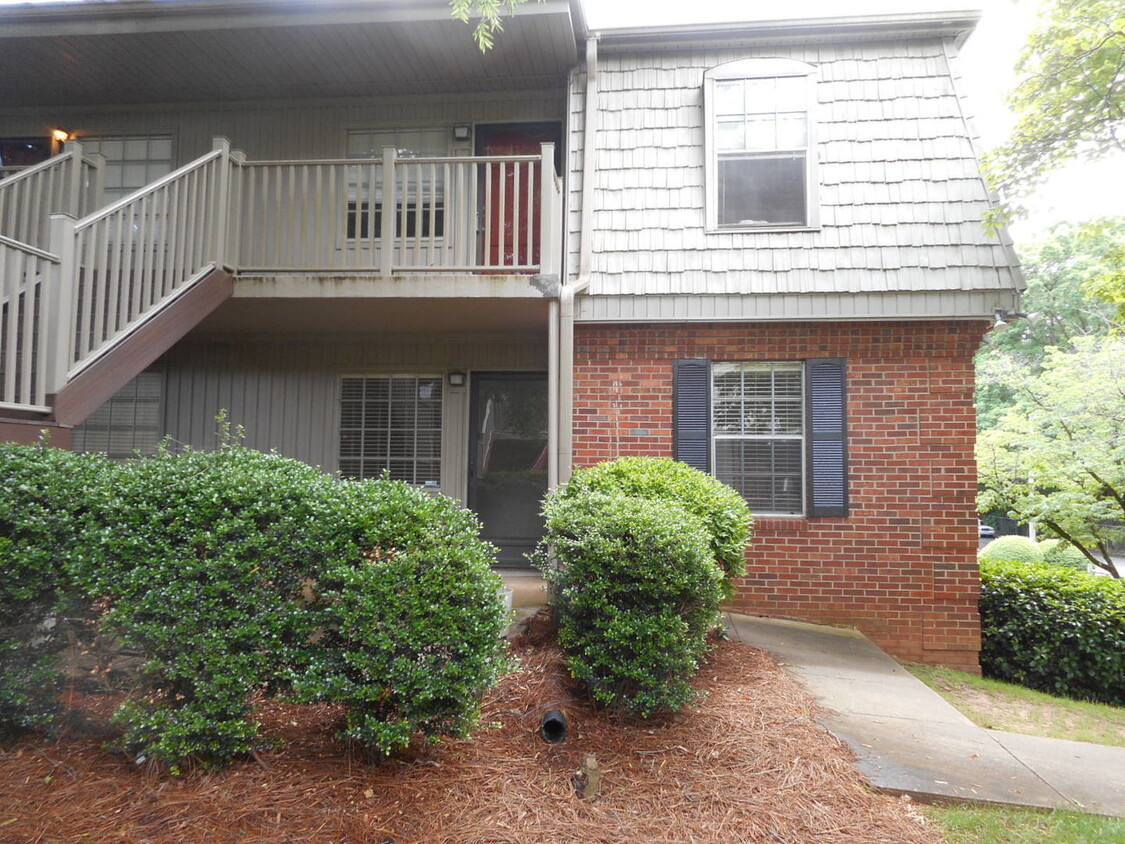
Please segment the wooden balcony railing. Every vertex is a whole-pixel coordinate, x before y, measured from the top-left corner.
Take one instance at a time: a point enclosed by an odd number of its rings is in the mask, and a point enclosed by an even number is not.
[[[437,158],[399,158],[388,148],[381,159],[249,162],[218,138],[214,150],[143,189],[81,219],[74,217],[97,191],[98,161],[88,164],[79,147],[0,182],[0,225],[10,225],[11,235],[0,228],[0,408],[45,412],[49,396],[219,267],[241,273],[348,273],[385,276],[414,273],[535,273],[557,276],[561,270],[562,186],[554,170],[553,144],[543,144],[540,156]]]
[[[398,158],[394,150],[385,150],[382,159],[242,162],[236,190],[238,270],[245,273],[366,271],[386,275],[423,271],[452,273],[497,272],[526,273],[558,271],[558,228],[561,224],[562,186],[554,171],[554,145],[545,144],[540,155],[470,157]]]

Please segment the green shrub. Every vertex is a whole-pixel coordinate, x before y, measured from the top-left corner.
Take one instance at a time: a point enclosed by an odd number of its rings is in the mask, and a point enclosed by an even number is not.
[[[745,574],[745,553],[752,537],[753,519],[746,501],[738,492],[709,475],[680,462],[667,458],[627,457],[604,462],[576,472],[568,483],[557,493],[560,498],[584,496],[591,492],[620,493],[632,497],[673,501],[698,518],[710,534],[709,544],[716,562],[724,574],[724,599],[734,595],[733,579]]]
[[[100,456],[84,455],[47,447],[0,444],[0,548],[0,738],[49,723],[56,709],[59,678],[52,666],[58,653],[76,631],[72,621],[86,616],[88,608],[73,592],[66,575],[66,564],[83,546],[82,536],[91,502],[99,497],[98,489],[116,467]]]
[[[1088,560],[1077,548],[1061,540],[1055,539],[1045,539],[1038,543],[1044,555],[1044,562],[1053,565],[1084,572],[1088,571]]]
[[[86,589],[111,601],[104,628],[147,657],[138,698],[120,709],[116,719],[125,727],[124,747],[176,767],[191,755],[206,765],[223,763],[254,748],[257,727],[246,720],[250,693],[288,677],[314,629],[314,615],[301,599],[303,585],[323,554],[331,553],[319,502],[329,496],[332,479],[298,461],[230,446],[215,452],[165,453],[120,467],[114,492],[97,507],[98,527],[89,554],[74,568]]]
[[[690,683],[707,648],[707,635],[716,625],[725,581],[715,561],[710,534],[699,519],[672,501],[586,491],[579,495],[568,489],[549,498],[545,507],[546,533],[536,558],[556,591],[560,644],[566,650],[571,673],[588,686],[594,700],[620,713],[643,717],[679,709],[695,698]],[[554,552],[553,566],[547,563],[548,547]]]
[[[982,669],[986,675],[1050,693],[1118,705],[1125,705],[1125,586],[1122,582],[1044,564],[984,562],[981,568]]]
[[[304,700],[330,700],[347,705],[346,724],[342,735],[384,755],[407,746],[419,734],[434,740],[443,735],[464,736],[477,719],[481,695],[494,684],[505,663],[502,636],[507,617],[499,590],[503,581],[492,571],[495,549],[479,538],[479,524],[474,515],[446,497],[431,495],[399,481],[343,482],[338,532],[347,537],[347,547],[319,572],[316,591],[319,626],[324,636],[318,640],[308,669],[295,681],[298,692]]]
[[[1026,537],[1012,535],[996,538],[989,543],[979,552],[978,557],[981,562],[1001,562],[1042,563],[1044,559],[1044,552],[1036,542]]]

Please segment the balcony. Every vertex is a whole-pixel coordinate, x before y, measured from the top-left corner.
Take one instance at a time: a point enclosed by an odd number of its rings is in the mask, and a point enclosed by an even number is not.
[[[97,204],[97,161],[85,159],[76,143],[65,154],[0,182],[0,408],[33,413],[49,413],[53,396],[123,347],[136,333],[149,331],[148,357],[173,343],[246,279],[260,286],[284,278],[288,284],[316,284],[318,278],[351,281],[376,296],[379,283],[393,283],[400,296],[475,296],[517,280],[523,296],[551,293],[561,272],[562,186],[555,169],[553,144],[543,144],[538,155],[423,158],[400,158],[392,148],[373,160],[249,161],[219,138],[213,151],[133,194],[76,220],[76,213]]]

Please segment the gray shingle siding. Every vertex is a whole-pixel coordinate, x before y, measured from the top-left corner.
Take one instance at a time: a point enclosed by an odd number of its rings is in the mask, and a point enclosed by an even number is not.
[[[693,51],[603,52],[599,58],[599,120],[591,296],[870,293],[909,291],[1008,291],[1022,285],[1008,249],[979,222],[990,204],[947,60],[954,46],[935,39],[925,41]],[[712,65],[754,56],[797,59],[817,66],[816,148],[820,227],[813,231],[706,232],[705,228],[703,72]],[[580,70],[572,74],[571,121],[572,167],[581,165],[585,74]],[[577,274],[578,227],[584,184],[572,171],[569,270]]]

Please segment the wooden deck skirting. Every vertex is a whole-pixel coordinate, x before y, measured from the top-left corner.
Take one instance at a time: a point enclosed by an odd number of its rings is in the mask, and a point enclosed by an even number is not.
[[[79,424],[181,339],[202,320],[233,294],[234,278],[230,273],[216,268],[158,314],[136,330],[96,362],[71,380],[52,399],[55,423],[67,427]]]

